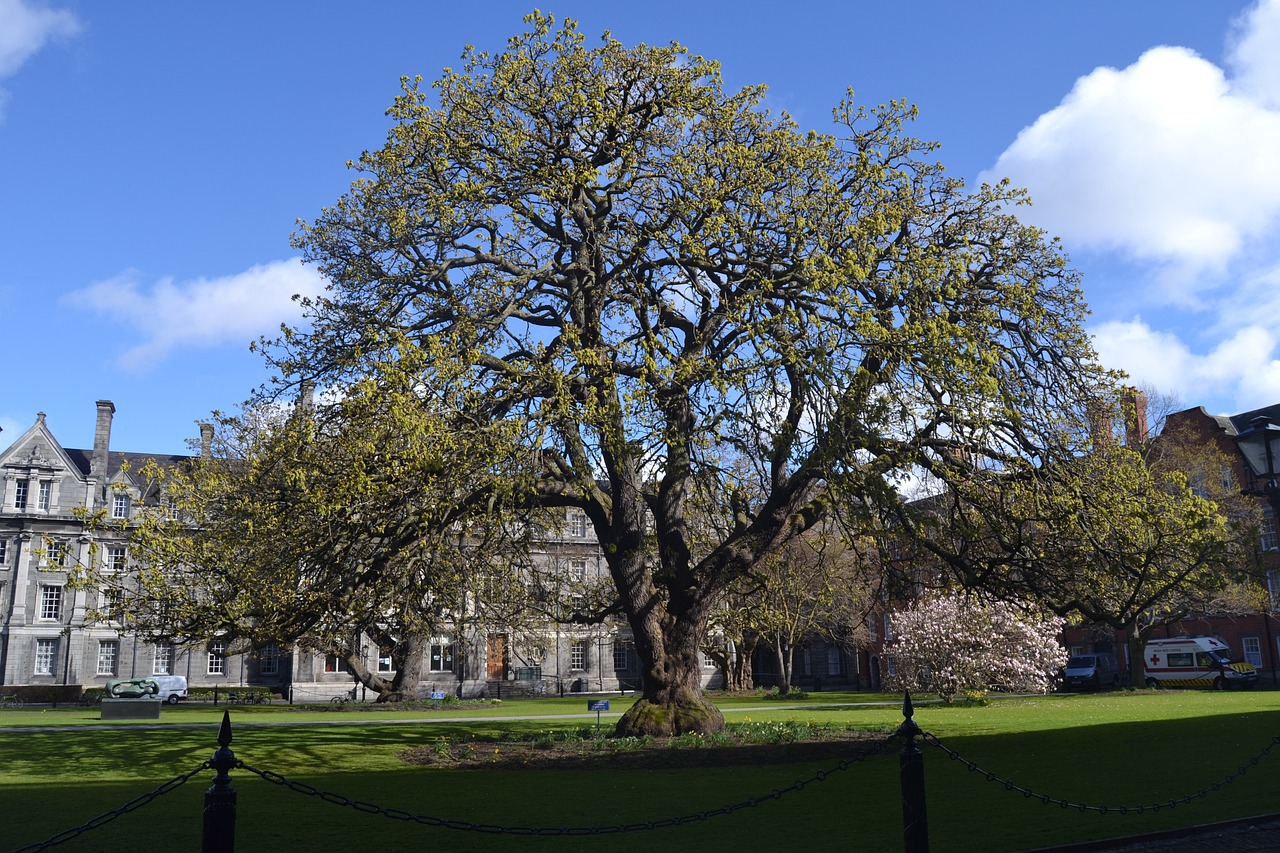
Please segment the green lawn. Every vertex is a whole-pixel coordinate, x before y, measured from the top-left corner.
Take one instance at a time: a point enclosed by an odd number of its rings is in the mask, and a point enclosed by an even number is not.
[[[406,766],[397,753],[442,737],[486,737],[595,725],[586,714],[585,696],[407,713],[357,711],[303,712],[283,706],[231,707],[234,752],[244,763],[316,788],[393,809],[476,824],[535,827],[612,825],[679,817],[764,796],[837,763],[654,771],[584,770],[546,771],[457,770]],[[1117,806],[1147,805],[1196,792],[1227,776],[1280,735],[1280,691],[1237,692],[1164,691],[996,700],[985,708],[917,704],[916,722],[966,758],[1019,785],[1075,802]],[[328,850],[340,838],[362,847],[501,851],[684,850],[803,849],[807,851],[900,850],[901,823],[896,754],[860,763],[786,796],[710,820],[626,835],[548,838],[468,832],[423,826],[356,811],[268,783],[242,769],[232,774],[239,797],[237,851]],[[91,708],[1,711],[0,756],[0,852],[36,842],[108,812],[195,766],[213,753],[222,709],[196,705],[164,710],[161,727],[105,728]],[[1228,788],[1185,806],[1137,815],[1083,813],[1035,801],[987,781],[932,747],[925,751],[930,834],[933,850],[1013,851],[1273,812],[1280,806],[1280,746]],[[62,852],[137,848],[139,837],[173,849],[199,849],[201,799],[212,773],[205,772],[140,809],[55,848]],[[798,720],[882,729],[902,721],[898,704],[842,708],[810,699],[798,710],[751,698],[722,700],[728,720]],[[892,701],[889,697],[821,694],[821,702]],[[609,697],[614,716],[633,698]]]

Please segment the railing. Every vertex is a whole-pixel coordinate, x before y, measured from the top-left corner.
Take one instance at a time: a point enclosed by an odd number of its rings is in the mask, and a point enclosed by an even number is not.
[[[1135,815],[1185,805],[1224,789],[1263,761],[1280,742],[1277,735],[1235,771],[1204,788],[1163,801],[1139,804],[1105,805],[1074,802],[1024,787],[985,770],[917,726],[910,694],[905,695],[903,705],[903,722],[895,732],[831,766],[789,786],[717,808],[678,816],[626,824],[582,826],[510,826],[482,824],[384,807],[294,781],[271,771],[254,767],[236,758],[231,749],[232,733],[229,712],[225,712],[217,736],[218,749],[208,761],[113,810],[41,842],[21,847],[14,853],[36,853],[87,833],[145,805],[179,787],[201,772],[212,769],[216,773],[204,796],[202,853],[233,853],[236,828],[237,793],[232,786],[231,770],[242,770],[294,792],[355,811],[424,826],[481,833],[532,836],[566,836],[628,834],[700,822],[731,814],[800,792],[814,784],[822,782],[868,758],[884,754],[895,741],[900,741],[899,766],[903,821],[903,848],[906,853],[928,853],[929,839],[924,779],[924,756],[917,740],[937,749],[987,781],[1047,805],[1106,814]]]

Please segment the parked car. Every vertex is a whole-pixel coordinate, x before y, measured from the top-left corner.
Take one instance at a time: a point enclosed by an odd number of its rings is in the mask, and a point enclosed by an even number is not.
[[[1117,687],[1120,683],[1120,672],[1114,656],[1109,653],[1089,653],[1072,656],[1068,661],[1063,671],[1061,681],[1063,690],[1098,690],[1104,687]]]

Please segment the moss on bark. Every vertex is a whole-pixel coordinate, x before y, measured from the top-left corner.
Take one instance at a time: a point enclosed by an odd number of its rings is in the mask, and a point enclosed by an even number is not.
[[[660,703],[645,699],[638,701],[620,719],[616,728],[616,735],[639,737],[643,736],[668,737],[688,733],[699,733],[708,734],[721,731],[726,723],[719,709],[703,697],[670,703]]]

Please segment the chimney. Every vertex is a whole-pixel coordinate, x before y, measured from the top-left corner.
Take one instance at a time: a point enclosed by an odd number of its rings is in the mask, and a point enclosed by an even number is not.
[[[200,423],[200,429],[201,437],[200,456],[206,458],[211,455],[211,449],[214,433],[214,426],[210,423]]]
[[[97,480],[101,483],[105,482],[108,470],[108,460],[112,420],[115,408],[112,402],[108,400],[100,400],[96,403],[97,415],[91,464],[90,477]]]
[[[1114,403],[1107,405],[1101,400],[1096,398],[1086,403],[1086,413],[1092,445],[1096,449],[1113,446],[1115,442],[1113,430],[1114,426]]]
[[[1149,427],[1147,415],[1147,400],[1143,391],[1136,388],[1127,388],[1121,399],[1125,426],[1125,446],[1132,449],[1140,449],[1147,441],[1149,437]]]

